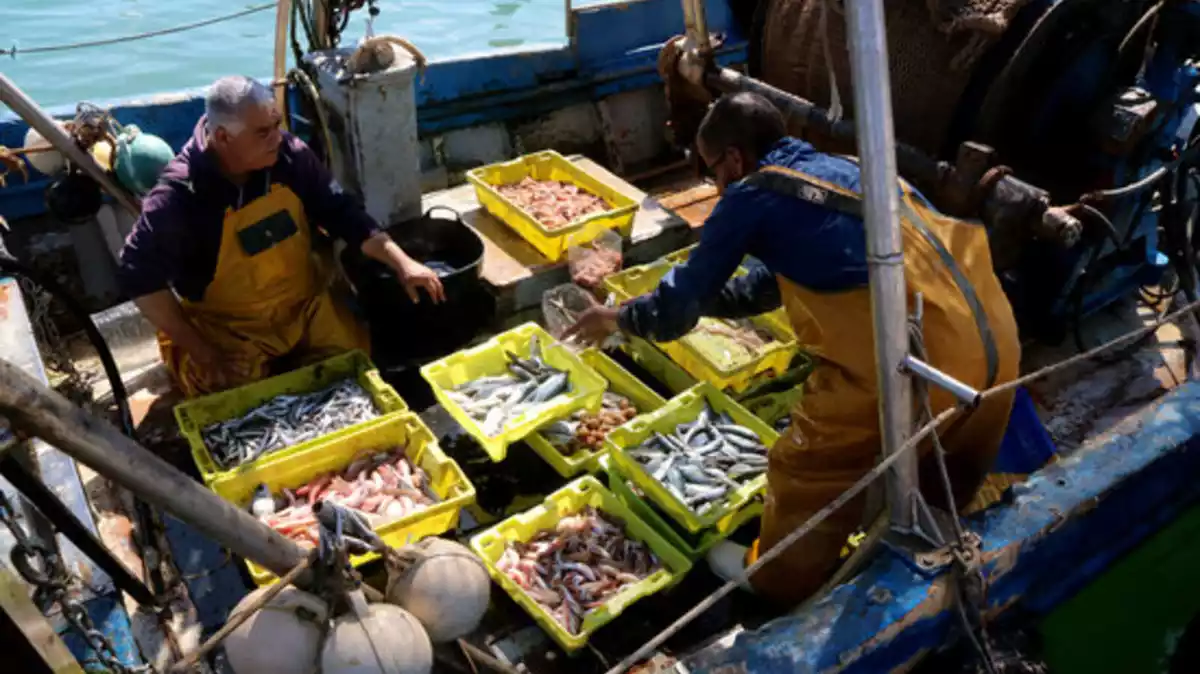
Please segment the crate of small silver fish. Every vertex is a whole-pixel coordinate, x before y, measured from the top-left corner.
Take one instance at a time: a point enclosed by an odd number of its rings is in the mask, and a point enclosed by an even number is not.
[[[700,559],[707,551],[743,526],[763,514],[763,504],[760,499],[755,499],[745,506],[727,515],[712,528],[699,533],[687,534],[671,523],[670,518],[646,500],[645,493],[617,468],[610,457],[606,455],[600,460],[600,466],[607,478],[606,482],[609,489],[631,512],[649,525],[665,539],[670,545],[692,561]]]
[[[600,350],[588,349],[580,354],[580,358],[605,379],[607,389],[603,395],[601,408],[596,411],[578,410],[565,419],[559,419],[539,429],[525,438],[526,444],[564,477],[569,478],[585,471],[594,472],[599,468],[599,459],[607,450],[603,441],[609,431],[630,421],[639,414],[654,411],[666,403],[664,399]]]
[[[636,517],[594,478],[586,475],[548,496],[541,505],[513,517],[474,537],[469,545],[485,561],[490,575],[568,654],[582,648],[594,632],[620,615],[633,602],[676,584],[690,570],[691,562],[644,522]]]
[[[596,410],[601,406],[606,381],[567,347],[557,342],[536,323],[526,323],[473,348],[458,352],[421,368],[422,375],[431,386],[434,395],[452,417],[478,442],[495,462],[506,458],[508,445],[522,439],[546,423],[569,415],[579,409]]]
[[[366,354],[360,351],[350,351],[327,360],[236,389],[192,400],[176,406],[175,414],[183,437],[187,439],[200,474],[206,484],[235,472],[247,470],[260,463],[277,459],[346,433],[359,425],[390,413],[407,411],[407,406],[393,388],[384,382]]]
[[[330,502],[357,512],[388,545],[396,547],[457,528],[461,509],[475,501],[475,489],[457,463],[443,453],[431,432],[414,413],[401,413],[387,416],[329,442],[312,447],[256,469],[220,479],[210,488],[231,503],[244,507],[270,527],[304,547],[314,547],[318,541],[318,528],[313,506],[320,502]],[[247,562],[252,578],[261,585],[274,582],[276,576],[253,563]],[[355,567],[377,558],[375,554],[352,556],[351,561]]]
[[[769,426],[708,383],[702,383],[666,402],[666,406],[609,433],[606,442],[610,448],[609,454],[621,473],[629,477],[648,498],[689,532],[696,533],[730,521],[726,516],[742,508],[765,489],[768,448],[778,439],[778,434]]]

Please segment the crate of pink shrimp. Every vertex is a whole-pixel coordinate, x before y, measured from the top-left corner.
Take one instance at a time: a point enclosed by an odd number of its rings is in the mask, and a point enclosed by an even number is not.
[[[327,501],[357,510],[388,545],[396,547],[457,528],[460,510],[475,501],[475,490],[457,463],[442,452],[433,435],[415,413],[393,414],[350,434],[258,468],[218,480],[210,488],[228,501],[243,507],[266,524],[305,547],[317,545],[319,528],[312,507],[319,501]],[[247,560],[251,577],[261,586],[278,580],[268,571]],[[352,564],[357,567],[378,557],[375,553],[351,557]]]
[[[475,187],[478,201],[488,212],[511,228],[553,263],[562,259],[569,247],[586,244],[605,231],[614,230],[628,238],[639,203],[620,190],[596,177],[553,150],[526,155],[514,160],[473,169],[467,173],[467,178]]]

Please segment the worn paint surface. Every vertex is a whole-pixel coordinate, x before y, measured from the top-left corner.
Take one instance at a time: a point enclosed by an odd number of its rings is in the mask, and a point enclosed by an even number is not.
[[[514,50],[464,56],[431,64],[416,90],[420,133],[424,137],[455,129],[502,121],[520,123],[576,103],[590,103],[615,93],[659,84],[655,66],[660,45],[683,30],[681,3],[676,0],[637,0],[619,5],[604,5],[572,9],[573,33],[569,47],[528,51]],[[161,137],[178,150],[187,139],[204,107],[198,90],[134,101],[95,101],[112,107],[114,116],[123,124],[134,124]],[[13,220],[44,212],[42,194],[47,182],[40,174],[29,185],[13,181],[0,191],[0,213]],[[723,0],[709,0],[706,4],[711,30],[730,35],[719,59],[724,64],[744,61],[744,42],[733,27],[731,13]],[[0,146],[21,147],[27,127],[23,122],[0,116]],[[53,109],[55,116],[70,117],[74,109]]]
[[[1014,606],[1037,614],[1048,611],[1093,579],[1117,557],[1169,522],[1200,496],[1200,383],[1187,383],[1146,407],[1128,434],[1100,436],[1060,462],[1047,466],[1011,492],[1011,499],[971,518],[968,525],[983,539],[989,614]],[[757,631],[741,633],[730,646],[711,646],[684,660],[693,674],[738,671],[769,672],[884,672],[910,661],[924,649],[939,648],[951,634],[950,596],[937,590],[943,579],[923,577],[892,553],[883,553],[861,574],[803,613],[775,620]],[[872,598],[888,597],[887,602],[873,602]]]

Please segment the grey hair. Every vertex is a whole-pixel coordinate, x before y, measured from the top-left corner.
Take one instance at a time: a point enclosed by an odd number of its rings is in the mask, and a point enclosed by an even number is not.
[[[215,81],[208,90],[205,101],[206,131],[210,133],[221,127],[233,134],[239,133],[244,127],[241,117],[241,112],[254,105],[274,105],[274,94],[270,87],[254,79],[239,75],[222,77]]]

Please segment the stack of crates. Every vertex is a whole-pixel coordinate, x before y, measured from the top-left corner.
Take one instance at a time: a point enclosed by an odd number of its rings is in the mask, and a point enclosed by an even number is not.
[[[369,358],[362,351],[353,351],[239,388],[182,403],[175,408],[176,419],[205,484],[218,495],[239,507],[246,507],[258,486],[263,484],[274,494],[304,486],[323,474],[342,471],[358,459],[402,447],[412,463],[426,471],[437,501],[434,505],[377,527],[376,531],[389,545],[398,546],[457,528],[460,511],[475,500],[475,490],[455,461],[444,454],[430,431],[391,386],[385,383]],[[227,470],[219,469],[201,434],[204,428],[239,417],[281,395],[301,395],[323,389],[351,378],[370,395],[380,416],[265,455],[249,463]],[[274,582],[277,577],[253,563],[247,562],[251,576],[259,585]],[[376,555],[360,555],[351,559],[355,566],[371,561]]]

